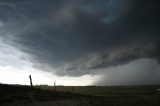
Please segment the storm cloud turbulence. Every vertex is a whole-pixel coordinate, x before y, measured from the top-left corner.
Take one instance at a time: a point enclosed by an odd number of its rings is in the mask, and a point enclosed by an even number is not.
[[[146,84],[160,84],[160,64],[159,66],[160,58],[160,23],[159,0],[0,0],[0,36],[4,41],[6,43],[15,47],[28,55],[28,60],[34,63],[34,67],[46,71],[52,72],[59,76],[74,76],[76,77],[88,74],[91,75],[102,75],[101,80],[94,82],[99,85],[104,85],[109,84],[113,85]]]

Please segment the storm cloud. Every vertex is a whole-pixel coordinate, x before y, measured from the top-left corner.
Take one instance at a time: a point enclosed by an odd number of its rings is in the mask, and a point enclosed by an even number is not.
[[[65,75],[70,76],[79,76],[87,74],[91,74],[92,75],[97,74],[102,70],[103,72],[107,71],[107,68],[116,67],[128,64],[131,62],[142,59],[151,59],[159,63],[160,55],[160,27],[159,0],[33,0],[0,0],[0,28],[1,38],[3,38],[7,44],[13,45],[23,52],[29,55],[29,60],[33,62],[35,67],[45,71],[53,71],[55,74],[63,76]]]
[[[118,85],[156,85],[160,83],[160,78],[159,80],[160,72],[160,65],[155,61],[151,59],[140,59],[130,62],[129,64],[118,66],[117,67],[104,69],[102,77],[98,80],[96,80],[94,84],[99,85],[105,85],[109,86]]]

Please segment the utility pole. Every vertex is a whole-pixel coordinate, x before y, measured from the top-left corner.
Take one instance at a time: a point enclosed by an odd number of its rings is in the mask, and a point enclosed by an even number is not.
[[[32,78],[30,74],[29,76],[30,82],[30,86],[33,87]]]

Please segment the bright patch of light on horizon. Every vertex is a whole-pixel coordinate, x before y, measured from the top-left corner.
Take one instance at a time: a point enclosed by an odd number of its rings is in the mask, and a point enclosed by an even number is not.
[[[29,76],[31,73],[33,80],[33,84],[36,85],[46,84],[49,85],[54,85],[54,81],[56,81],[57,85],[63,85],[74,86],[78,86],[91,85],[94,81],[96,78],[96,76],[85,75],[80,77],[69,77],[65,76],[63,77],[59,77],[50,72],[41,71],[33,67],[31,62],[21,59],[21,56],[23,56],[23,53],[15,48],[9,45],[4,43],[2,39],[0,39],[0,49],[1,47],[0,54],[0,83],[11,84],[19,84],[28,85],[30,84],[29,80]]]
[[[46,84],[49,85],[54,85],[54,82],[55,80],[57,85],[74,86],[80,86],[91,85],[94,81],[96,77],[96,76],[94,77],[89,75],[85,75],[80,77],[66,77],[68,76],[60,77],[56,76],[49,72],[40,71],[31,67],[24,67],[20,70],[15,68],[16,67],[8,66],[0,66],[0,81],[1,83],[12,84],[17,84],[28,85],[30,84],[29,80],[29,76],[31,73],[33,80],[33,84],[36,85]]]

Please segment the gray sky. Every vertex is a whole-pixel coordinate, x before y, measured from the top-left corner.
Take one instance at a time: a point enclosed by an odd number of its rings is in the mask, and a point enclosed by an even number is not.
[[[159,74],[160,44],[160,27],[159,1],[157,0],[83,0],[12,0],[0,0],[0,37],[1,57],[4,61],[0,61],[0,65],[3,66],[11,65],[14,67],[19,67],[28,66],[44,72],[48,72],[60,77],[73,77],[78,78],[82,76],[89,75],[92,77],[99,75],[102,77],[99,80],[95,79],[94,82],[98,85],[108,85],[106,84],[114,85],[159,84],[160,80],[154,73],[155,71]],[[11,54],[10,58],[5,54]],[[153,77],[152,81],[147,80]],[[139,77],[137,79],[133,76]],[[117,75],[121,75],[118,78]]]

